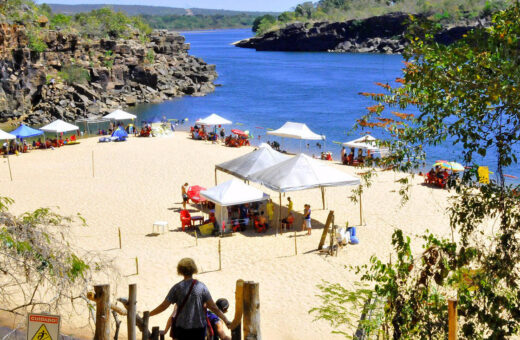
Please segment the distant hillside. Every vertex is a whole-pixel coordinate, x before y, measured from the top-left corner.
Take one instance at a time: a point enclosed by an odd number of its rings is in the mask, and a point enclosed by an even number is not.
[[[277,14],[279,13],[257,12],[233,11],[229,10],[193,8],[189,9],[160,6],[123,5],[103,4],[81,4],[77,5],[57,4],[48,4],[54,13],[71,14],[86,12],[106,7],[110,7],[116,11],[120,11],[124,12],[128,15],[134,16],[139,15],[162,16],[169,15],[211,15],[234,16],[242,14],[256,17],[267,14]]]

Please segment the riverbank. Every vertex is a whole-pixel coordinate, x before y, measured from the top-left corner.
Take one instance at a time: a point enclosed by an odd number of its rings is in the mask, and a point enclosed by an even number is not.
[[[319,304],[317,285],[323,281],[337,282],[350,287],[358,278],[344,266],[367,264],[371,255],[389,258],[391,235],[395,228],[401,228],[412,237],[430,228],[441,235],[449,235],[449,222],[443,211],[447,204],[448,191],[422,186],[422,176],[414,179],[409,203],[401,208],[398,195],[399,184],[395,182],[400,176],[390,172],[379,172],[372,185],[363,196],[364,225],[357,228],[361,243],[341,249],[337,258],[320,255],[315,252],[329,210],[334,210],[336,225],[343,226],[347,221],[351,225],[359,225],[359,205],[350,201],[351,187],[330,188],[326,190],[327,209],[322,211],[321,198],[318,189],[291,193],[282,198],[285,205],[290,195],[298,212],[295,224],[297,232],[298,255],[294,257],[294,232],[277,236],[271,231],[261,235],[248,231],[222,240],[222,271],[218,271],[217,238],[198,239],[198,246],[192,235],[176,231],[180,226],[178,210],[181,206],[180,188],[184,182],[210,187],[214,186],[214,165],[237,157],[251,151],[252,147],[234,148],[188,139],[186,133],[178,132],[171,138],[130,138],[128,142],[99,144],[96,138],[82,139],[80,144],[53,150],[41,150],[10,158],[14,179],[10,182],[6,159],[0,159],[0,184],[4,195],[15,199],[13,211],[17,213],[42,207],[58,207],[61,214],[81,213],[87,220],[88,228],[74,227],[72,243],[81,250],[98,252],[116,265],[120,276],[97,277],[95,284],[110,283],[114,298],[127,296],[129,283],[137,283],[138,312],[151,310],[163,300],[171,286],[180,279],[175,272],[175,265],[181,257],[194,257],[201,272],[197,277],[209,287],[214,298],[227,297],[234,311],[234,288],[237,279],[252,280],[260,283],[262,332],[265,339],[342,339],[337,335],[331,335],[331,327],[324,321],[314,322],[308,311]],[[60,311],[64,334],[92,338],[92,330],[88,325],[87,308],[79,308],[77,314],[69,310]],[[309,238],[299,231],[304,202],[311,204],[314,230]],[[154,221],[168,221],[171,232],[149,237]],[[151,319],[151,325],[164,327],[168,316],[166,312]],[[330,162],[331,166],[353,175],[363,170]],[[122,229],[123,250],[118,250],[118,228]],[[279,195],[252,182],[252,184],[275,198]],[[219,183],[233,177],[218,173]],[[135,275],[135,257],[139,258],[139,275]],[[95,160],[95,178],[92,177],[92,152]],[[198,215],[196,206],[190,206],[193,215]],[[122,327],[121,339],[126,336],[126,327]],[[10,317],[7,326],[17,323]],[[420,243],[414,242],[418,252]]]

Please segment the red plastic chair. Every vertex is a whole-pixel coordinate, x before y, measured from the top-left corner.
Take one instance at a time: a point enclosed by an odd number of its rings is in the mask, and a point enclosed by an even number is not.
[[[259,233],[266,232],[266,228],[265,224],[259,224],[261,223],[257,220],[255,220],[254,223],[255,229],[257,233]]]
[[[181,210],[180,214],[180,218],[182,225],[182,231],[185,231],[185,227],[188,226],[188,228],[193,227],[191,216],[188,210]]]

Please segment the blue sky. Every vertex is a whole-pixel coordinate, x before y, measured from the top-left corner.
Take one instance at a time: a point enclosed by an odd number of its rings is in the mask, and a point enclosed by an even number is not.
[[[142,1],[130,0],[117,0],[119,1],[109,0],[102,1],[96,0],[38,0],[37,3],[81,4],[99,4],[138,5],[165,6],[187,8],[200,8],[223,9],[233,10],[254,11],[274,11],[279,12],[289,10],[305,0],[146,0]]]

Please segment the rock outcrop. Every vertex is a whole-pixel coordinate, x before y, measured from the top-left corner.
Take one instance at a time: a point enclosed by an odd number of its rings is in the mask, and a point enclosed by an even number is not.
[[[259,51],[297,51],[379,53],[393,54],[403,52],[407,42],[404,36],[409,15],[404,13],[391,13],[385,15],[372,17],[362,20],[352,20],[341,22],[296,23],[290,24],[282,29],[266,33],[265,35],[244,40],[235,43],[236,47],[253,48]],[[460,26],[448,27],[435,38],[440,42],[450,43],[456,40],[482,22],[466,23]]]
[[[41,124],[57,118],[71,120],[86,117],[102,115],[120,107],[132,106],[138,103],[157,102],[184,95],[201,96],[213,91],[216,86],[212,83],[217,77],[215,65],[208,65],[202,60],[188,54],[189,47],[183,36],[173,32],[163,31],[154,31],[149,37],[149,41],[143,42],[137,39],[117,40],[92,40],[82,39],[74,34],[69,34],[58,31],[47,31],[43,39],[47,46],[46,50],[39,53],[31,50],[24,27],[4,24],[0,28],[0,121],[22,120],[32,124]]]

